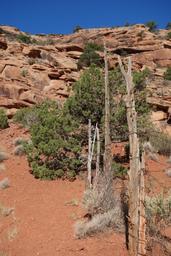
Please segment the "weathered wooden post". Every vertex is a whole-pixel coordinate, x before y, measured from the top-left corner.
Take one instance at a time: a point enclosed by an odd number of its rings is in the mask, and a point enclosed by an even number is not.
[[[137,114],[135,109],[134,88],[132,75],[131,68],[132,70],[131,63],[131,59],[129,56],[128,63],[128,71],[126,72],[124,68],[120,57],[118,57],[119,64],[121,71],[126,83],[127,93],[126,99],[125,99],[127,111],[127,118],[129,133],[130,157],[129,182],[128,192],[129,194],[129,247],[130,255],[133,256],[145,255],[146,252],[145,247],[145,219],[144,198],[144,180],[143,171],[141,167],[140,159],[139,142],[137,134]],[[144,160],[144,155],[142,155],[142,156]]]

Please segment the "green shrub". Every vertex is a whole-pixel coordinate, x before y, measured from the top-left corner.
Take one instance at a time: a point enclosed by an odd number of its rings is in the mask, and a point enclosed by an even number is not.
[[[67,179],[71,181],[75,180],[76,176],[76,172],[74,171],[68,171],[66,174]]]
[[[164,74],[164,79],[167,80],[171,80],[171,67],[168,67],[165,73]]]
[[[151,143],[154,148],[158,153],[163,155],[170,156],[171,152],[171,137],[168,135],[159,131],[155,130],[153,130],[150,135],[150,132],[149,135],[149,139]]]
[[[170,225],[171,223],[171,214],[170,216],[171,208],[171,196],[169,195],[165,196],[161,194],[160,194],[153,197],[146,197],[145,200],[146,217],[147,221],[147,231],[152,235],[158,235],[159,230],[161,230],[161,226],[164,227],[164,226],[167,227],[169,223]]]
[[[83,29],[81,26],[77,25],[73,28],[73,33],[79,32],[79,31]]]
[[[150,21],[145,24],[147,27],[148,27],[150,32],[155,32],[158,26],[157,25],[155,21]]]
[[[91,119],[92,123],[100,123],[103,114],[104,102],[103,75],[101,71],[101,70],[94,65],[92,65],[89,69],[84,72],[79,81],[75,83],[74,88],[74,95],[68,99],[68,100],[65,105],[65,107],[73,117],[81,122],[81,123],[88,124],[88,119]]]
[[[35,107],[31,107],[33,108],[24,108],[17,110],[16,114],[15,114],[13,119],[15,123],[16,122],[22,124],[23,126],[29,128],[34,124],[38,122],[38,114],[36,110],[38,109]]]
[[[141,91],[145,89],[146,87],[146,78],[149,77],[150,73],[150,70],[147,68],[146,68],[142,71],[137,71],[133,73],[133,81],[137,90]]]
[[[95,65],[91,65],[89,69],[85,70],[79,81],[75,83],[74,88],[74,95],[67,100],[65,107],[72,117],[77,120],[83,124],[88,124],[88,119],[92,119],[91,120],[94,125],[98,123],[101,130],[103,130],[103,125],[102,125],[104,121],[103,117],[104,109],[104,78],[102,70]],[[109,80],[110,92],[111,100],[110,98],[111,116],[111,136],[113,140],[128,140],[128,129],[127,124],[126,109],[124,100],[124,96],[126,93],[126,87],[123,80],[121,72],[117,69],[109,71]],[[141,122],[141,120],[145,121],[145,117],[149,114],[150,108],[146,101],[146,94],[145,81],[148,74],[146,69],[141,76],[138,72],[135,80],[137,88],[135,92],[136,102],[136,109],[138,113],[138,118],[141,124],[145,125],[146,122]],[[119,98],[119,101],[114,99],[113,97]]]
[[[29,58],[28,60],[28,64],[31,65],[32,65],[36,63],[36,59],[34,58]]]
[[[28,75],[28,70],[24,69],[21,70],[21,74],[24,78],[25,77]]]
[[[25,108],[16,113],[15,119],[30,128],[31,138],[31,143],[25,143],[24,148],[26,152],[29,162],[32,168],[32,173],[36,178],[45,179],[53,179],[61,177],[65,175],[67,178],[67,172],[74,171],[77,173],[82,163],[80,159],[80,153],[81,151],[80,142],[77,137],[73,132],[77,125],[73,119],[67,113],[62,111],[64,110],[58,109],[57,103],[50,101],[46,101],[30,109]]]
[[[23,34],[19,34],[18,36],[17,34],[17,40],[23,43],[29,44],[32,43],[31,37],[27,35]]]
[[[87,67],[88,67],[92,64],[96,64],[98,66],[102,66],[102,63],[100,55],[95,51],[99,51],[102,50],[102,46],[100,46],[94,43],[87,43],[85,46],[84,51],[80,57],[79,61],[78,62],[78,68]]]
[[[167,37],[167,39],[171,39],[171,32],[168,32]]]
[[[8,118],[4,110],[5,109],[0,108],[0,129],[4,129],[8,127],[9,127],[8,122]]]
[[[60,178],[62,178],[64,175],[64,171],[61,169],[59,169],[55,171],[55,177]]]
[[[112,169],[114,177],[125,177],[123,176],[127,175],[128,170],[124,166],[119,163],[115,162],[113,162],[112,165]]]
[[[171,29],[171,22],[168,22],[166,26],[166,29],[169,30]]]
[[[25,154],[25,150],[24,145],[20,144],[21,145],[17,145],[14,150],[14,155],[21,156],[23,156]]]

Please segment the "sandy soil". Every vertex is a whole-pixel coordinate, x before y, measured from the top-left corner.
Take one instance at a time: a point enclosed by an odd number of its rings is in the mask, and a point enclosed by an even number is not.
[[[36,180],[29,172],[29,167],[24,156],[20,157],[13,154],[14,148],[13,141],[17,136],[28,137],[26,130],[20,128],[15,125],[11,124],[11,127],[0,132],[0,144],[9,155],[9,159],[5,161],[6,170],[0,172],[0,180],[5,177],[8,177],[10,181],[10,187],[0,191],[0,203],[7,207],[13,207],[15,211],[7,217],[0,217],[0,255],[5,256],[34,256],[38,255],[43,256],[80,256],[84,255],[89,256],[127,256],[127,251],[125,247],[125,240],[124,235],[115,233],[111,231],[106,233],[85,239],[79,240],[74,237],[73,226],[76,220],[80,219],[83,215],[80,202],[84,189],[84,182],[80,180],[72,182],[59,180],[55,181],[44,181]],[[79,202],[74,204],[69,202]]]

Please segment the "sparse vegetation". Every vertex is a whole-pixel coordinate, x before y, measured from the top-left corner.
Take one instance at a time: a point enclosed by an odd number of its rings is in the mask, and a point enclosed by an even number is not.
[[[169,193],[167,196],[162,195],[164,194],[160,194],[153,197],[149,197],[147,196],[145,201],[146,211],[148,233],[152,236],[156,236],[157,240],[158,239],[160,238],[159,234],[160,234],[161,227],[163,227],[171,224],[171,214],[170,216],[171,208],[171,197]]]
[[[14,208],[10,208],[6,207],[0,203],[0,216],[6,217],[10,215],[14,210]]]
[[[98,55],[97,51],[101,51],[103,49],[102,46],[100,46],[94,43],[87,43],[85,46],[84,51],[80,57],[80,58],[78,62],[78,68],[88,67],[92,64],[96,64],[98,66],[102,66],[102,61],[99,54]]]
[[[3,162],[3,161],[8,159],[8,154],[6,153],[1,149],[0,150],[0,163]]]
[[[5,189],[9,187],[10,187],[10,183],[8,178],[4,178],[4,179],[0,181],[0,187],[1,189]]]
[[[4,109],[0,108],[0,129],[4,129],[8,127],[8,118]]]
[[[78,32],[83,29],[80,25],[76,25],[73,30],[73,34],[74,33]]]
[[[26,77],[28,74],[28,70],[26,69],[22,69],[21,71],[21,75],[24,77]]]
[[[155,32],[156,31],[158,26],[156,22],[154,21],[150,21],[145,24],[147,27],[148,27],[150,32]]]
[[[23,34],[18,34],[20,35],[16,35],[18,36],[16,37],[18,41],[23,43],[28,44],[32,43],[31,37],[29,35]]]
[[[25,150],[24,145],[20,144],[21,145],[17,145],[14,150],[14,155],[21,156],[25,154]]]
[[[169,30],[171,29],[171,22],[168,22],[166,26],[166,29]]]
[[[29,58],[28,60],[28,64],[31,65],[35,64],[36,62],[35,58]]]
[[[15,122],[21,123],[24,127],[31,128],[31,126],[39,121],[38,119],[38,115],[36,111],[36,108],[32,107],[34,108],[23,108],[18,110],[14,116],[13,121],[14,119],[14,123]]]
[[[119,163],[115,162],[113,162],[112,165],[112,169],[114,177],[118,177],[122,178],[122,177],[126,176],[128,171],[126,167],[125,167]]]
[[[21,137],[16,137],[18,138],[15,138],[13,142],[14,146],[17,146],[22,144],[26,142],[27,140]]]
[[[171,80],[171,67],[168,67],[165,73],[164,74],[164,79],[167,80]]]
[[[149,135],[149,139],[152,145],[156,151],[160,154],[168,156],[171,154],[171,137],[168,135],[164,133],[157,130],[154,130],[148,133],[150,133]]]
[[[167,39],[171,39],[171,32],[168,32],[167,37]]]
[[[116,230],[118,231],[122,231],[124,230],[122,218],[120,215],[121,214],[120,209],[119,207],[115,207],[115,209],[109,211],[103,214],[100,214],[100,213],[92,217],[93,218],[89,221],[80,221],[75,224],[75,236],[78,238],[83,238],[87,236],[92,235],[99,232],[103,232],[107,229],[112,227]]]

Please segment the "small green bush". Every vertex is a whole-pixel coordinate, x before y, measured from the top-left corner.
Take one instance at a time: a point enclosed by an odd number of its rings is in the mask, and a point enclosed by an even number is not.
[[[80,142],[76,135],[73,132],[77,126],[74,120],[66,113],[68,112],[63,113],[63,110],[58,108],[57,103],[52,101],[46,101],[38,105],[31,108],[20,110],[16,113],[15,120],[21,123],[26,126],[30,129],[31,137],[31,143],[24,143],[24,149],[27,155],[29,163],[32,168],[32,173],[36,178],[45,179],[55,179],[59,178],[63,176],[67,178],[73,179],[74,176],[78,171],[82,163],[80,159],[80,153],[81,151]]]
[[[119,163],[113,162],[112,165],[112,169],[114,177],[125,177],[123,176],[127,175],[128,170],[126,169],[128,168],[126,168]]]
[[[9,127],[8,122],[8,118],[4,110],[5,109],[0,108],[0,129],[4,129],[8,127]]]
[[[63,170],[61,169],[59,169],[55,171],[55,177],[60,178],[62,178],[64,175],[65,174]]]
[[[20,144],[21,145],[17,145],[14,150],[14,155],[21,156],[23,156],[25,154],[25,150],[24,145]]]
[[[24,78],[25,77],[28,75],[28,70],[24,69],[22,71],[21,69],[21,74]]]
[[[18,36],[17,34],[17,40],[23,43],[29,44],[32,43],[31,37],[27,35],[23,34],[19,34]]]
[[[169,30],[171,29],[171,22],[168,22],[166,26],[166,29]]]
[[[164,74],[164,79],[167,80],[171,80],[171,67],[168,67],[165,73]]]
[[[76,25],[73,29],[73,33],[79,32],[79,31],[83,29],[80,25]]]
[[[78,62],[78,68],[87,67],[88,67],[92,64],[96,64],[97,66],[101,66],[102,64],[102,62],[100,56],[96,51],[101,51],[103,49],[102,46],[100,46],[94,43],[87,43],[85,46],[84,51],[80,57],[79,61]]]
[[[18,110],[14,116],[13,121],[22,124],[24,127],[29,128],[34,124],[37,122],[38,122],[38,115],[35,107],[31,107],[33,108],[23,108]]]
[[[154,148],[158,153],[163,155],[170,156],[171,152],[171,137],[168,135],[159,131],[155,130],[150,134],[149,133],[149,138],[150,142]]]
[[[75,180],[76,176],[76,172],[74,171],[68,171],[66,174],[67,179],[71,181]]]
[[[171,39],[171,32],[168,32],[167,37],[167,39]]]
[[[134,72],[133,75],[133,81],[137,90],[141,91],[145,89],[146,87],[146,78],[149,77],[150,73],[150,70],[147,68],[144,69],[144,70],[140,72],[138,71]]]
[[[155,21],[150,21],[145,24],[148,28],[149,26],[149,31],[151,32],[155,32],[157,28],[157,25]]]
[[[148,195],[145,199],[145,203],[146,215],[148,232],[149,232],[152,234],[158,234],[158,230],[160,229],[161,225],[166,227],[169,224],[171,224],[171,214],[170,216],[171,208],[171,196],[169,195],[165,196],[161,194],[160,194],[153,197],[148,197]]]

